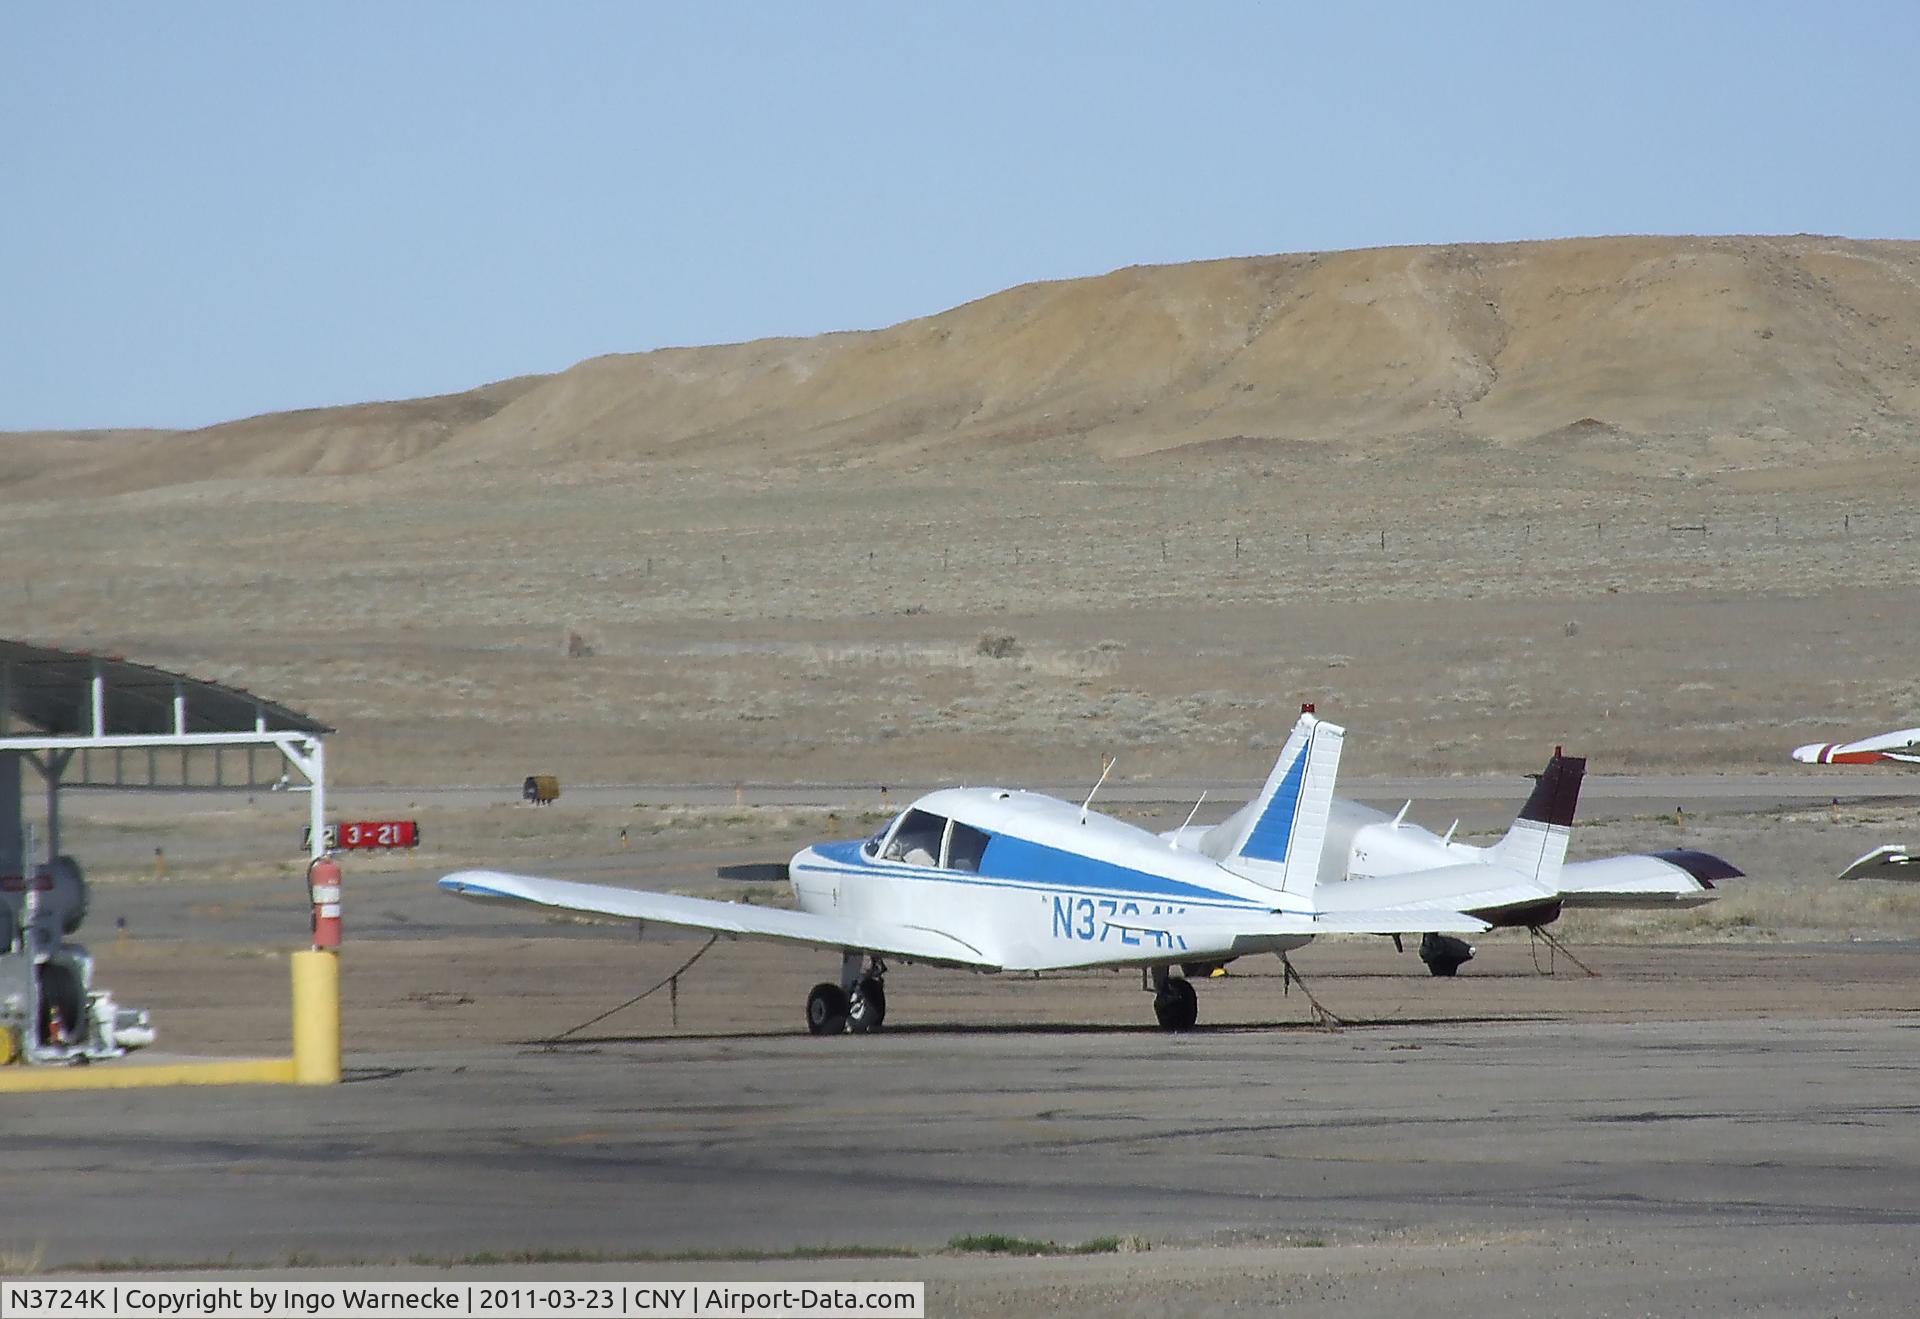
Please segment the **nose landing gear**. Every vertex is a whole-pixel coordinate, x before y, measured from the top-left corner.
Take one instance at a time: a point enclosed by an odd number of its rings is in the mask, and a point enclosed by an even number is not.
[[[813,988],[807,1000],[806,1013],[809,1032],[815,1035],[843,1034],[847,1027],[850,1003],[848,995],[837,985],[823,981]]]
[[[855,1033],[870,1033],[878,1031],[883,1023],[886,1011],[886,1000],[882,975],[869,973],[857,981],[849,1001],[848,1026]]]

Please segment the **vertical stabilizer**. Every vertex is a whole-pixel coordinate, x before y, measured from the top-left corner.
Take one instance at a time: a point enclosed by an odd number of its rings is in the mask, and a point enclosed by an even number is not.
[[[1197,849],[1234,873],[1271,888],[1309,897],[1317,878],[1345,730],[1303,712],[1259,796],[1201,837]]]
[[[1556,887],[1566,854],[1586,762],[1585,757],[1567,757],[1557,747],[1545,771],[1538,776],[1532,794],[1506,835],[1486,852],[1489,861],[1518,870],[1548,887]]]

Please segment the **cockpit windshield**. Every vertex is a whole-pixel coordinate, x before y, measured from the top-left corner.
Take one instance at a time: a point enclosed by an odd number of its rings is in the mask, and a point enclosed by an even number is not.
[[[888,834],[905,813],[890,820],[863,845],[862,850],[868,857],[876,857]]]
[[[902,814],[862,845],[867,856],[911,865],[942,868],[978,874],[991,837],[987,832],[915,807]]]
[[[884,859],[904,862],[911,865],[938,866],[948,820],[918,809],[908,811],[885,848]]]

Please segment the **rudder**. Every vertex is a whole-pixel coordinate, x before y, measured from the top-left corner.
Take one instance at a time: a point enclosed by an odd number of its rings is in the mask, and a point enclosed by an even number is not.
[[[1231,871],[1264,886],[1308,897],[1317,878],[1345,730],[1306,711],[1301,715],[1259,796],[1201,837],[1197,849]]]
[[[1567,756],[1557,747],[1545,770],[1537,777],[1533,791],[1506,835],[1489,849],[1487,859],[1519,871],[1549,887],[1555,887],[1568,849],[1586,758]]]

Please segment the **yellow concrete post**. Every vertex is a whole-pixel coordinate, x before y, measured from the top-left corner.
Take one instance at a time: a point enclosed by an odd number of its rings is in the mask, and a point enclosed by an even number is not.
[[[291,955],[293,1023],[293,1071],[296,1084],[319,1085],[340,1083],[342,1070],[341,1026],[338,955],[333,951],[303,950]]]

